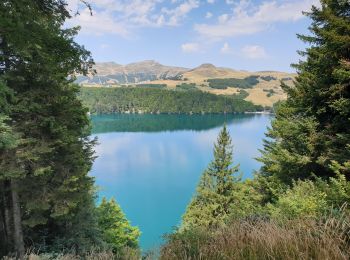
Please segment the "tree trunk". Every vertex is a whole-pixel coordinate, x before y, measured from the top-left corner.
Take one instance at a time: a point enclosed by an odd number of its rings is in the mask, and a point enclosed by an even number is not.
[[[6,197],[6,186],[5,181],[1,181],[0,184],[0,257],[6,255],[9,251],[9,241],[8,236],[9,232],[8,219],[9,215],[7,214],[9,213],[7,200]]]
[[[13,225],[14,233],[13,231],[14,248],[16,255],[21,259],[25,253],[23,236],[21,218],[20,206],[18,194],[18,185],[17,181],[12,179],[11,182],[11,192],[12,200],[13,220]]]

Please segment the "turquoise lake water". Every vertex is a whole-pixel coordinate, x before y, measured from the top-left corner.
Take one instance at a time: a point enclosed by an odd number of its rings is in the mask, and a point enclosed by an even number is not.
[[[234,164],[240,164],[240,168],[244,178],[252,178],[254,170],[259,169],[260,165],[254,158],[259,156],[258,148],[262,148],[264,135],[272,117],[268,115],[123,115],[106,115],[92,116],[93,128],[93,136],[97,136],[99,143],[95,149],[97,158],[90,173],[96,178],[96,183],[99,188],[99,196],[115,197],[132,224],[139,227],[142,233],[140,240],[140,244],[143,250],[155,248],[161,243],[163,234],[169,232],[180,223],[181,217],[194,192],[201,174],[211,160],[213,145],[222,126],[226,122],[233,141],[234,149]]]

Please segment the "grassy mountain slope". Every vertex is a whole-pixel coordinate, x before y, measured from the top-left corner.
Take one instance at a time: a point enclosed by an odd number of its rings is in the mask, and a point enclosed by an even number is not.
[[[252,78],[256,81],[253,85],[247,85],[244,89],[248,94],[246,100],[258,105],[271,106],[276,102],[280,100],[284,100],[286,96],[283,92],[280,86],[280,82],[283,81],[288,84],[293,84],[294,74],[282,72],[270,71],[249,72],[247,71],[235,70],[228,68],[217,67],[211,64],[203,64],[193,69],[189,69],[177,67],[166,66],[154,61],[144,61],[125,65],[120,65],[112,62],[104,63],[97,63],[95,66],[96,74],[86,77],[82,76],[78,76],[76,82],[84,86],[105,87],[103,86],[116,87],[127,85],[144,86],[144,84],[163,85],[168,89],[177,89],[177,86],[184,84],[191,84],[200,91],[207,92],[218,95],[231,95],[239,93],[243,85]],[[221,86],[215,86],[211,81],[219,82]],[[226,86],[224,82],[228,82]]]

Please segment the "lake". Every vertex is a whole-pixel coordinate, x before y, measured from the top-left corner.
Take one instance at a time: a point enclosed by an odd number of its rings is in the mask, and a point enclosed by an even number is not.
[[[152,249],[161,243],[161,237],[164,233],[171,232],[180,222],[187,205],[190,201],[203,170],[207,167],[213,156],[213,145],[222,126],[226,122],[233,141],[234,149],[234,164],[240,164],[240,168],[244,178],[252,178],[254,170],[259,169],[260,165],[254,158],[259,156],[258,148],[262,148],[264,135],[272,117],[267,115],[149,115],[120,114],[116,115],[107,115],[91,116],[93,124],[93,136],[97,136],[99,143],[95,149],[97,158],[90,173],[96,178],[96,183],[99,188],[99,196],[114,197],[121,206],[131,224],[139,227],[142,233],[140,243],[143,250]]]

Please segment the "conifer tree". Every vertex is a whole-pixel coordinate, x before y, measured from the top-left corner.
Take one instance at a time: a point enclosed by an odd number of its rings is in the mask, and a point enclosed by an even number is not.
[[[58,241],[69,241],[69,246],[76,248],[82,244],[80,239],[74,240],[73,227],[88,225],[86,221],[93,221],[91,216],[78,221],[76,218],[82,215],[87,205],[93,206],[93,179],[87,175],[92,163],[92,142],[88,139],[89,131],[89,121],[86,110],[77,99],[78,88],[71,85],[75,73],[86,73],[92,64],[90,53],[73,40],[79,28],[63,28],[65,21],[71,17],[64,0],[6,0],[0,2],[0,79],[12,95],[0,93],[0,105],[6,102],[8,106],[5,123],[8,127],[2,127],[2,134],[10,128],[17,141],[16,146],[8,146],[0,150],[0,221],[0,225],[4,231],[0,231],[0,241],[4,241],[6,247],[3,253],[15,252],[19,258],[24,254],[25,246],[36,247],[46,251]],[[85,228],[86,232],[79,235],[92,243],[95,234],[89,234]]]
[[[321,0],[321,7],[312,7],[311,11],[305,14],[313,20],[310,28],[311,36],[297,35],[301,40],[309,44],[308,48],[300,53],[304,59],[294,66],[297,70],[298,75],[295,81],[295,86],[282,85],[288,95],[287,101],[279,105],[276,114],[276,119],[272,122],[272,126],[267,135],[270,139],[265,141],[265,146],[260,159],[263,163],[262,174],[272,180],[290,185],[293,180],[311,178],[315,175],[326,179],[335,175],[332,166],[335,162],[341,165],[349,161],[350,154],[347,148],[350,142],[350,14],[350,2],[346,0]],[[350,168],[343,168],[342,173],[350,180]]]
[[[103,232],[103,236],[104,240],[113,250],[116,253],[120,252],[123,248],[128,247],[136,249],[138,248],[138,240],[141,233],[137,227],[131,226],[121,208],[117,203],[113,197],[109,202],[106,198],[103,198],[101,204],[97,207],[98,221],[100,227]]]
[[[232,167],[233,148],[231,142],[231,138],[225,124],[219,135],[217,141],[214,145],[214,158],[207,168],[204,172],[197,187],[196,193],[189,205],[183,217],[182,229],[187,229],[193,227],[205,227],[218,226],[224,224],[230,214],[230,207],[233,202],[233,193],[237,187],[237,184],[240,180],[240,176],[235,176],[239,170],[239,166]]]

